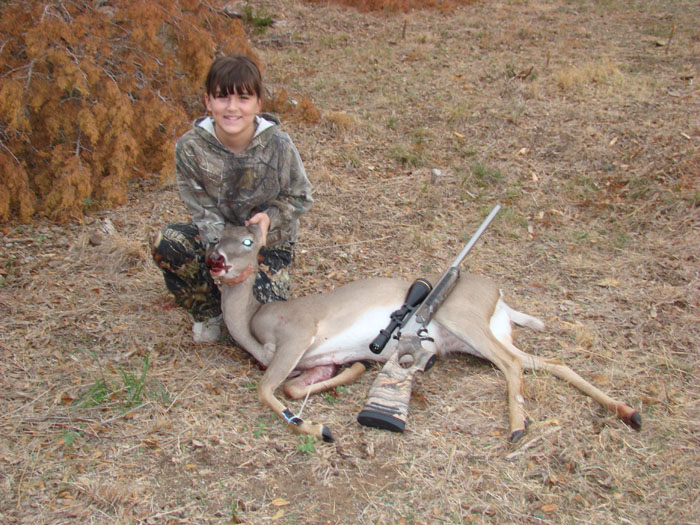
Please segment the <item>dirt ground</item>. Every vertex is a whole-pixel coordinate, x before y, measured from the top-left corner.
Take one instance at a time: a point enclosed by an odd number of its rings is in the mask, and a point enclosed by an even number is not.
[[[314,185],[315,206],[303,219],[294,277],[294,294],[325,290],[357,278],[382,275],[410,278],[446,267],[495,203],[504,207],[462,267],[500,282],[511,305],[546,320],[546,332],[516,331],[516,344],[537,355],[560,358],[603,390],[640,410],[644,428],[637,433],[568,384],[542,373],[526,374],[525,406],[532,424],[522,440],[509,444],[504,377],[492,365],[474,358],[448,358],[415,382],[406,433],[398,434],[362,427],[355,422],[378,368],[338,393],[309,397],[304,416],[328,424],[338,440],[330,445],[297,438],[257,402],[254,388],[262,372],[244,352],[226,343],[194,346],[187,316],[174,306],[149,255],[146,238],[163,224],[188,218],[174,188],[142,185],[125,208],[93,215],[77,225],[4,226],[0,235],[0,407],[0,521],[4,523],[278,523],[282,524],[541,523],[699,523],[700,512],[700,382],[699,378],[700,224],[700,5],[690,1],[555,1],[481,2],[447,13],[371,14],[298,0],[268,0],[261,5],[277,19],[271,30],[253,36],[271,89],[287,89],[292,97],[309,96],[322,116],[319,123],[287,122]]]

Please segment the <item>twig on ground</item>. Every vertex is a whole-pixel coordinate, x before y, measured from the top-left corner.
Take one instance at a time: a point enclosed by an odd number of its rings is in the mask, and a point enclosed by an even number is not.
[[[150,403],[146,402],[139,405],[126,411],[121,414],[105,420],[100,420],[99,424],[103,426],[107,424],[120,419],[124,417],[128,414],[130,414]]]
[[[674,24],[671,30],[668,41],[667,42],[665,50],[665,54],[667,55],[676,30],[677,26],[678,25]]]
[[[189,381],[185,387],[178,393],[170,404],[165,411],[167,414],[178,400],[184,393],[195,381],[201,377],[205,370],[203,370]]]

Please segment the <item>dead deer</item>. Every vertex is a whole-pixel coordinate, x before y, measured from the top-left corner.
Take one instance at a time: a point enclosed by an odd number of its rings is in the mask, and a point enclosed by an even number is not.
[[[370,351],[369,344],[385,325],[391,313],[401,307],[411,283],[400,279],[382,278],[355,281],[328,292],[300,297],[287,301],[260,304],[254,297],[252,289],[257,271],[257,258],[262,235],[258,226],[238,227],[229,225],[208,255],[207,264],[213,276],[234,284],[222,285],[222,306],[224,321],[232,338],[266,369],[257,389],[259,400],[283,419],[295,433],[312,435],[325,441],[333,441],[332,433],[325,425],[304,421],[285,406],[274,394],[280,384],[289,398],[296,399],[354,381],[366,370],[363,361],[385,361],[397,347],[393,339],[379,356]],[[511,335],[512,323],[542,331],[545,325],[541,320],[513,309],[506,304],[498,287],[486,278],[470,274],[462,274],[452,292],[438,310],[428,326],[430,336],[438,356],[454,353],[467,353],[490,361],[505,375],[509,408],[510,440],[515,441],[524,434],[526,427],[522,393],[522,370],[545,370],[570,383],[611,411],[636,430],[641,429],[641,415],[631,407],[613,399],[585,380],[557,359],[546,359],[525,353],[513,345]],[[340,365],[354,364],[335,376]]]

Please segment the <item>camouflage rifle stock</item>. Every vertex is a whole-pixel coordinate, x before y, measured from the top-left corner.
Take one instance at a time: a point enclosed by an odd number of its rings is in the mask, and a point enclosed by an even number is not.
[[[451,265],[440,278],[434,288],[424,279],[418,279],[410,288],[404,306],[391,315],[391,322],[370,345],[370,349],[377,354],[381,352],[394,331],[398,328],[396,336],[398,343],[396,350],[389,358],[375,380],[370,390],[367,402],[357,418],[359,423],[366,426],[398,432],[404,432],[408,412],[413,378],[418,371],[427,372],[436,361],[435,353],[422,348],[422,341],[428,339],[427,327],[434,314],[454,287],[459,276],[459,267],[468,253],[499,211],[501,206],[496,205]],[[400,362],[405,356],[411,356],[405,360],[411,366],[403,366]]]

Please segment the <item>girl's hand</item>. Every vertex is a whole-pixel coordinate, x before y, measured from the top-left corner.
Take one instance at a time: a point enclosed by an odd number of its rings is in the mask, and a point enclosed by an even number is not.
[[[257,224],[260,226],[262,234],[261,245],[264,246],[266,245],[267,232],[268,232],[271,220],[267,213],[263,212],[258,212],[245,222],[245,226],[252,224]]]

